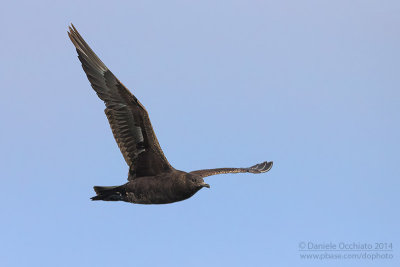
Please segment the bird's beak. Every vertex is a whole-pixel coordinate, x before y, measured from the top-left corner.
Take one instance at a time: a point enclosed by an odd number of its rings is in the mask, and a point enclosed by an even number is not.
[[[204,187],[210,188],[210,185],[205,183],[201,185]]]

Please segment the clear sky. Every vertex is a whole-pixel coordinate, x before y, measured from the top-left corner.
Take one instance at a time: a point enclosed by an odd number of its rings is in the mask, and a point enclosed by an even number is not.
[[[38,1],[8,1],[2,4],[0,12],[1,31],[0,54],[1,103],[0,160],[1,179],[0,266],[329,266],[400,266],[399,166],[400,64],[400,1],[320,1],[254,1],[175,1]],[[146,106],[164,153],[174,167],[185,171],[219,167],[247,167],[265,160],[274,160],[274,166],[270,172],[260,175],[235,174],[205,178],[212,188],[202,190],[189,200],[169,205],[148,206],[117,202],[92,202],[93,185],[117,185],[125,183],[128,169],[113,138],[103,111],[104,106],[90,87],[67,35],[67,26],[72,22],[106,65]],[[394,259],[373,260],[306,260],[300,258],[300,243],[392,243]]]

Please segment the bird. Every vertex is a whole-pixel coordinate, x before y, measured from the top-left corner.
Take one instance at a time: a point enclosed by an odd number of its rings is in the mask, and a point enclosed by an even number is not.
[[[210,188],[203,178],[213,175],[233,173],[247,173],[258,174],[268,172],[272,167],[273,161],[266,161],[247,168],[227,168],[205,169],[188,172],[178,170],[171,166],[164,154],[160,146],[154,131],[147,111],[141,103],[116,77],[105,65],[93,51],[79,33],[72,22],[67,33],[76,50],[83,69],[92,87],[100,99],[104,102],[106,107],[104,111],[110,125],[113,135],[124,158],[129,168],[127,183],[119,186],[94,186],[95,195],[91,200],[116,201],[121,201],[138,204],[168,204],[188,199],[203,188]]]

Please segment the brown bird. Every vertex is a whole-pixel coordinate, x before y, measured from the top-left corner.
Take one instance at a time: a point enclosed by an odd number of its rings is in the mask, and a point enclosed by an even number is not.
[[[128,182],[120,186],[93,186],[97,195],[91,198],[92,200],[121,201],[142,204],[162,204],[171,203],[187,199],[204,187],[211,188],[204,182],[203,178],[212,175],[231,173],[263,173],[269,171],[273,165],[273,161],[260,163],[248,168],[223,168],[198,170],[187,173],[173,168],[165,157],[154,132],[147,111],[139,101],[113,74],[96,55],[75,28],[71,23],[68,35],[75,47],[84,70],[93,88],[106,107],[105,112],[115,139],[125,160],[129,167]]]

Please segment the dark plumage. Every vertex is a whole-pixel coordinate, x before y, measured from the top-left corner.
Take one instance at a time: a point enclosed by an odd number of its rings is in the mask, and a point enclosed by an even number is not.
[[[112,73],[96,55],[84,40],[73,25],[70,26],[68,34],[77,51],[79,59],[92,87],[106,106],[105,113],[109,122],[115,139],[129,168],[128,181],[125,185],[108,187],[98,186],[94,187],[96,194],[91,200],[122,201],[144,204],[164,204],[184,200],[192,196],[203,187],[211,187],[204,182],[203,178],[212,175],[230,173],[261,173],[269,171],[272,166],[272,162],[264,162],[248,168],[230,168],[210,169],[193,171],[189,173],[177,170],[172,167],[164,155],[152,127],[147,111],[139,101]]]

